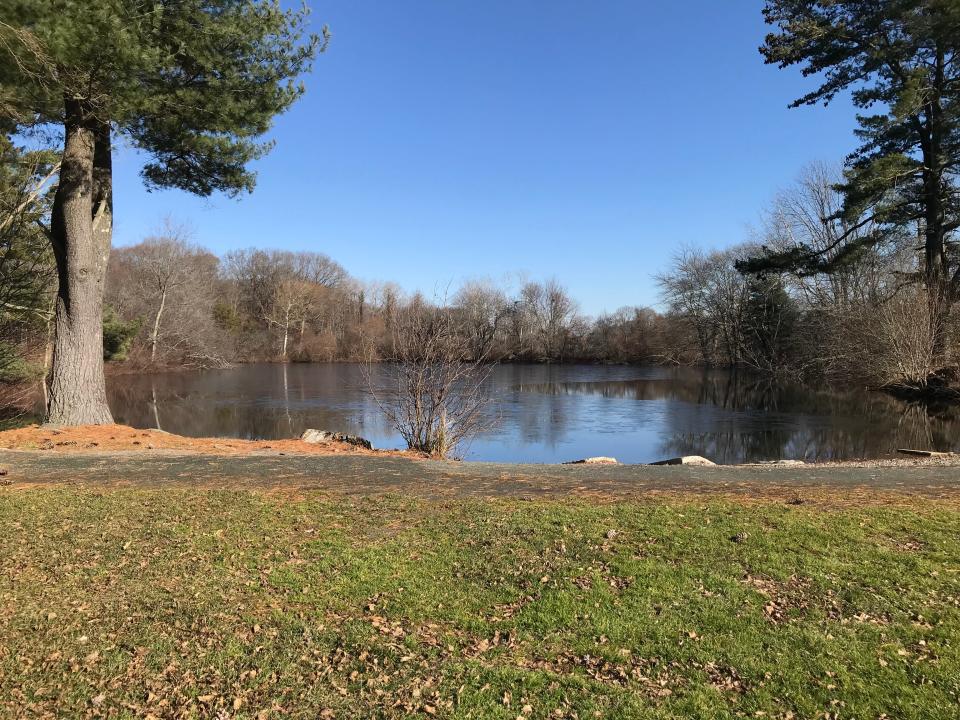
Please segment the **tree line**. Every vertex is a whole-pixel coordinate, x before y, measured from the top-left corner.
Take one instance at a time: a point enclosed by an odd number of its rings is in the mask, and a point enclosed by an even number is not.
[[[441,312],[456,338],[456,352],[463,360],[545,362],[560,363],[578,361],[636,362],[653,361],[659,349],[651,343],[664,318],[648,308],[628,308],[594,320],[584,316],[568,290],[556,279],[512,283],[473,279],[437,298],[406,292],[393,282],[360,282],[327,254],[252,248],[228,252],[222,258],[191,242],[185,230],[168,221],[163,232],[136,245],[114,249],[107,272],[105,299],[108,337],[123,335],[117,354],[108,352],[108,359],[123,359],[135,367],[150,365],[212,367],[251,361],[310,362],[391,360],[406,339],[397,336],[405,326],[402,320],[414,311]]]
[[[923,284],[915,279],[923,266],[922,241],[914,225],[886,231],[883,242],[864,243],[876,230],[867,216],[850,216],[841,212],[844,200],[841,169],[815,163],[804,170],[794,185],[778,194],[762,214],[762,222],[743,244],[714,252],[692,249],[680,251],[669,268],[657,276],[668,316],[686,329],[673,337],[686,337],[686,344],[672,348],[680,362],[716,366],[735,366],[810,381],[863,382],[876,386],[921,385],[929,383],[945,362],[939,346],[953,322],[937,328],[929,323],[929,297]],[[803,266],[786,265],[773,273],[768,266],[773,259],[793,255],[800,246],[832,259],[844,254],[843,263],[829,272],[812,272]],[[855,253],[846,249],[858,245]]]

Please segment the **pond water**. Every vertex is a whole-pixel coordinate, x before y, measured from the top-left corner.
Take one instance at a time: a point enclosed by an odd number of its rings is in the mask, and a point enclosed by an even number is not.
[[[474,440],[463,454],[470,460],[552,463],[599,455],[617,457],[621,462],[644,463],[684,454],[699,454],[721,463],[785,459],[816,460],[874,458],[892,455],[900,447],[958,451],[960,423],[952,409],[935,414],[922,407],[907,405],[879,393],[865,391],[835,392],[773,382],[731,373],[642,367],[506,365],[494,368],[488,383],[492,400],[490,410],[495,426]],[[108,379],[108,397],[117,422],[191,436],[273,439],[298,437],[306,428],[334,430],[365,436],[379,448],[402,447],[402,440],[383,418],[369,394],[362,366],[347,364],[259,364],[214,371],[117,376]]]

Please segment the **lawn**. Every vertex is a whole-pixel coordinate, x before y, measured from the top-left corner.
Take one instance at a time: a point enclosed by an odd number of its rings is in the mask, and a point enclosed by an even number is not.
[[[222,491],[58,488],[0,491],[0,717],[390,718],[411,716],[471,718],[958,718],[960,703],[960,509],[928,500],[895,506],[854,507],[678,497],[636,502],[543,501],[464,501],[436,503],[400,498],[347,499],[321,495]]]

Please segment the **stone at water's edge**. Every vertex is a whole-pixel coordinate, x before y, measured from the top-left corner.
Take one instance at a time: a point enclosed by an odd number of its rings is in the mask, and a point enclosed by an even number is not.
[[[594,457],[563,463],[566,465],[572,465],[587,464],[591,465],[606,464],[619,464],[619,462],[616,458],[599,456],[601,457]]]
[[[304,430],[300,440],[309,444],[318,444],[326,442],[340,442],[349,444],[369,450],[373,449],[372,442],[360,437],[337,432],[324,431],[312,429]]]
[[[681,457],[673,458],[657,462],[650,464],[655,466],[676,465],[701,466],[714,466],[717,464],[710,460],[700,456],[683,456]]]

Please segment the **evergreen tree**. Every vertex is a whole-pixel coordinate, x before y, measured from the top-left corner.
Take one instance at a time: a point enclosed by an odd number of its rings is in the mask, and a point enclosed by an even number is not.
[[[860,219],[827,250],[802,246],[751,260],[741,266],[743,270],[799,269],[812,273],[848,268],[865,249],[911,227],[922,236],[923,258],[918,280],[927,285],[931,327],[943,328],[942,319],[960,293],[960,263],[952,239],[960,224],[960,197],[957,184],[960,138],[960,0],[767,0],[764,10],[765,20],[777,29],[768,35],[761,51],[767,62],[783,68],[800,64],[804,75],[818,77],[820,86],[793,102],[793,107],[831,102],[839,93],[850,90],[854,104],[864,112],[858,116],[860,146],[848,157],[844,192],[846,217]],[[855,235],[868,222],[876,229],[871,233]]]
[[[50,304],[54,279],[53,260],[50,246],[39,225],[49,217],[51,198],[50,188],[59,167],[58,158],[49,151],[25,149],[16,145],[6,133],[0,133],[0,381],[18,378],[20,371],[14,372],[10,368],[26,368],[20,353],[22,336],[29,329],[36,330],[44,327],[49,318]]]
[[[750,279],[748,287],[749,292],[744,309],[744,323],[746,330],[745,359],[759,369],[776,372],[789,366],[788,362],[800,314],[796,302],[788,293],[781,279],[775,276],[761,276]]]
[[[307,10],[287,11],[271,0],[0,0],[0,111],[22,131],[57,131],[63,142],[62,164],[48,231],[58,268],[59,288],[56,306],[56,335],[47,421],[60,424],[112,423],[106,401],[103,375],[101,322],[104,282],[112,235],[112,147],[118,135],[149,156],[141,175],[149,188],[175,187],[203,196],[219,191],[231,194],[252,190],[255,177],[246,165],[270,149],[261,139],[276,115],[288,109],[305,90],[296,80],[309,66],[320,40],[303,34]]]

